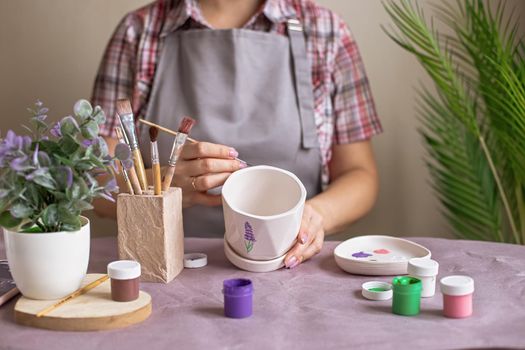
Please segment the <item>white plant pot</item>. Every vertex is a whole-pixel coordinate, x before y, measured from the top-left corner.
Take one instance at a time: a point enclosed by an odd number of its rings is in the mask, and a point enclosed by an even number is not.
[[[43,300],[50,300],[59,299],[78,289],[87,272],[90,249],[90,224],[87,218],[81,217],[83,225],[79,231],[47,233],[25,233],[15,232],[4,229],[4,238],[7,257],[12,276],[20,292],[27,298]]]

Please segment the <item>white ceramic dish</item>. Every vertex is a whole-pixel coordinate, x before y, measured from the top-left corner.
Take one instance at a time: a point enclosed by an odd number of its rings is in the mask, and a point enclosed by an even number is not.
[[[265,261],[255,260],[250,260],[243,257],[239,255],[231,248],[226,239],[224,241],[224,248],[225,254],[227,258],[232,264],[241,269],[252,272],[269,272],[277,270],[284,267],[284,259],[286,254],[277,258],[270,260]]]
[[[416,243],[400,238],[388,236],[374,235],[376,236],[363,236],[352,238],[341,243],[334,249],[334,257],[337,264],[341,269],[352,274],[369,275],[400,275],[407,274],[407,270],[408,260],[412,258],[430,258],[431,254],[430,250]]]

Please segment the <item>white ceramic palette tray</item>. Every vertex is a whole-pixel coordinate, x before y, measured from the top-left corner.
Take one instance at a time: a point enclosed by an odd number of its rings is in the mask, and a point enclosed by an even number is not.
[[[336,247],[334,251],[334,255],[337,265],[345,271],[353,274],[368,275],[401,275],[407,273],[407,268],[408,260],[412,258],[431,258],[431,251],[422,246],[411,241],[395,237],[375,235],[376,236],[363,236],[352,238],[343,242]]]

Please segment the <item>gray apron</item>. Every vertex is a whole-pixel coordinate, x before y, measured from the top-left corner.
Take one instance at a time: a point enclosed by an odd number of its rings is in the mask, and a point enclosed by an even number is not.
[[[235,148],[239,153],[240,158],[254,165],[271,165],[291,171],[299,177],[307,189],[309,198],[321,191],[321,157],[314,118],[311,69],[306,57],[305,40],[301,26],[297,20],[288,20],[288,37],[276,34],[243,29],[221,30],[198,29],[172,32],[166,36],[163,50],[159,61],[146,115],[146,119],[175,130],[183,116],[188,115],[198,120],[191,132],[191,137],[201,141],[223,144]],[[184,231],[186,236],[208,237],[221,237],[224,233],[222,207],[208,207],[196,205],[183,211]],[[162,134],[158,139],[161,164],[167,164],[174,137]],[[141,128],[142,151],[149,149],[147,128]],[[148,156],[144,158],[146,166],[150,167]]]

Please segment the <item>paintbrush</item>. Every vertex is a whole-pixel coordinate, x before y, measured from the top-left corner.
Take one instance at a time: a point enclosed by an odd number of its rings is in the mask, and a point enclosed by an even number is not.
[[[134,195],[134,191],[129,178],[128,172],[122,160],[119,161],[119,162],[121,166],[123,177],[125,183],[127,188],[128,188],[128,193],[132,195]],[[116,127],[115,130],[117,137],[122,137],[122,132],[120,128],[121,127]]]
[[[121,125],[126,136],[126,140],[132,151],[134,163],[137,174],[142,190],[144,191],[148,189],[147,179],[142,156],[140,150],[136,130],[135,123],[130,101],[126,99],[117,100],[117,111]]]
[[[105,275],[70,294],[54,304],[41,311],[36,314],[36,317],[41,317],[52,311],[58,307],[71,300],[85,293],[101,284],[106,281],[110,277],[107,275]]]
[[[126,174],[131,184],[132,188],[130,192],[132,194],[141,195],[142,191],[141,186],[139,181],[134,167],[132,166],[128,168],[121,162],[122,168],[126,178]],[[115,127],[115,131],[119,142],[125,144],[129,146],[129,144],[126,139],[126,135],[125,135],[120,127]]]
[[[149,128],[149,132],[151,144],[151,159],[153,176],[154,186],[154,195],[161,195],[162,188],[161,179],[161,174],[159,158],[159,154],[157,140],[159,129],[153,126]]]
[[[162,189],[165,191],[169,189],[174,175],[176,164],[182,148],[185,143],[187,139],[188,135],[196,121],[192,118],[188,117],[184,117],[180,123],[177,135],[174,142],[166,171],[163,182]]]
[[[160,130],[175,136],[179,135],[177,134],[179,133],[175,131],[164,127],[149,121],[143,119],[139,119],[139,122],[146,125],[151,126],[157,127]],[[187,142],[195,143],[200,142],[192,138],[188,137],[187,138]],[[238,161],[247,164],[248,166],[252,166],[252,165],[239,158],[234,159]]]

